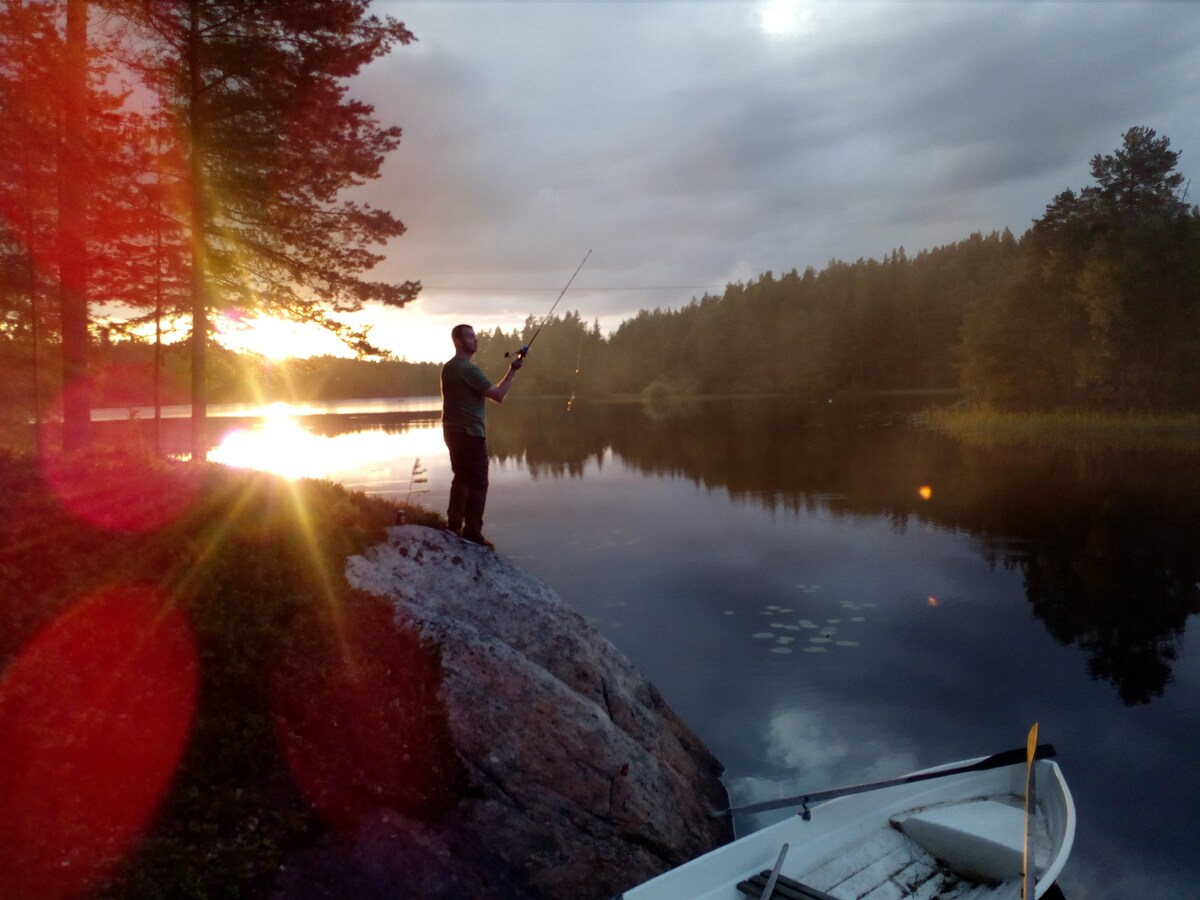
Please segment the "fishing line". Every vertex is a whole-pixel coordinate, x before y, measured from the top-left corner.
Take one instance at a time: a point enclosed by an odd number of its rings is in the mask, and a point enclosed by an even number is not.
[[[572,409],[575,399],[581,367],[582,351],[585,335],[581,330],[577,353],[577,358],[574,373],[575,377],[570,398],[568,399],[566,409],[569,414]]]
[[[533,343],[563,297],[593,250],[589,249],[568,281],[528,342],[514,353],[505,352],[505,358],[515,355],[517,359],[524,359]]]

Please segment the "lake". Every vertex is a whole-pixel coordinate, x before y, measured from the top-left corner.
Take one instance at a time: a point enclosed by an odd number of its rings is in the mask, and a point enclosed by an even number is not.
[[[1075,797],[1079,820],[1076,848],[1058,884],[1068,899],[1191,898],[1200,894],[1200,645],[1200,455],[1166,451],[1052,450],[974,447],[911,425],[900,409],[870,404],[721,401],[665,406],[511,399],[489,409],[493,478],[484,530],[502,552],[550,584],[632,659],[726,765],[725,781],[734,804],[901,774],[918,768],[1021,746],[1032,722],[1053,745]],[[450,471],[433,401],[307,410],[308,418],[231,419],[215,426],[213,459],[338,480],[353,487],[445,511]],[[740,832],[767,822],[738,821]]]

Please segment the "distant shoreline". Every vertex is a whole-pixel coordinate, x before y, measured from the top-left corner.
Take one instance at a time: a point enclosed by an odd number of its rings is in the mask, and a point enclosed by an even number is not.
[[[440,411],[441,399],[435,396],[404,396],[292,401],[285,400],[209,403],[206,412],[208,418],[254,418],[269,417],[277,411],[284,411],[288,416],[301,417],[319,415],[350,415],[407,412]],[[132,419],[153,420],[155,411],[153,405],[136,404],[127,406],[119,405],[92,408],[91,421],[122,421]],[[191,417],[191,404],[162,404],[161,415],[163,419],[182,419]]]

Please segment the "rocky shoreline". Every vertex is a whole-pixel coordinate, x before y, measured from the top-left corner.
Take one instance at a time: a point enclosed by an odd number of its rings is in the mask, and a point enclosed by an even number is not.
[[[454,741],[468,773],[468,796],[437,823],[420,823],[384,809],[348,835],[332,836],[287,864],[279,882],[279,897],[394,897],[557,900],[563,898],[607,898],[733,838],[728,819],[712,819],[708,812],[728,805],[719,762],[630,662],[548,586],[500,555],[436,529],[411,525],[390,528],[388,540],[347,561],[346,576],[352,587],[391,599],[397,625],[414,628],[441,648],[444,698]]]

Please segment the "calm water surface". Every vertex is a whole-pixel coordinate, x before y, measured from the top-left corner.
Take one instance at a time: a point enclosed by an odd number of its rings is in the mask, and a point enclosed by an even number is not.
[[[1193,455],[973,448],[906,425],[903,418],[881,409],[772,402],[714,403],[666,410],[624,405],[513,401],[489,411],[493,470],[485,531],[501,551],[549,583],[635,662],[726,765],[726,784],[734,804],[903,773],[938,763],[1021,746],[1030,723],[1040,722],[1042,740],[1054,743],[1077,804],[1079,827],[1074,853],[1059,883],[1067,898],[1192,898],[1200,896],[1200,646],[1200,459]],[[293,473],[333,477],[347,485],[444,510],[450,473],[436,418],[410,404],[403,415],[327,415],[298,423],[274,420],[225,435],[213,458],[270,465],[286,457]],[[762,819],[738,822],[742,832],[767,824]],[[429,482],[411,480],[417,460]]]

